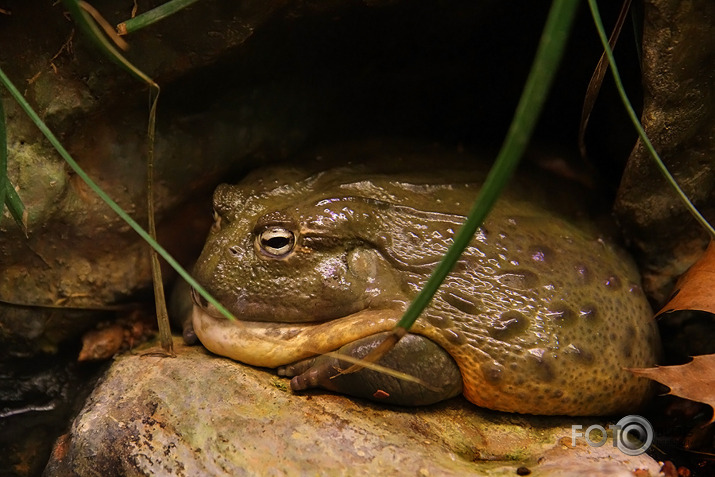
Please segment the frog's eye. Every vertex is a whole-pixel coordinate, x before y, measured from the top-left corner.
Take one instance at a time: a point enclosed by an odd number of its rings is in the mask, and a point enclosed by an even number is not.
[[[295,243],[295,234],[286,228],[275,226],[277,227],[270,227],[264,230],[258,235],[257,240],[259,246],[262,251],[273,257],[282,257],[284,256],[293,250]]]

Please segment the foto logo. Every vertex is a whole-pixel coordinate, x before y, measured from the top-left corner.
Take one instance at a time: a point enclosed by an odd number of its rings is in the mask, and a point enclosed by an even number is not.
[[[646,452],[653,442],[654,434],[652,426],[648,420],[641,416],[635,415],[628,415],[619,420],[615,425],[609,425],[608,429],[612,431],[613,441],[613,446],[618,448],[623,453],[630,456],[635,456],[640,455]],[[572,445],[575,446],[577,438],[584,438],[589,446],[594,447],[599,447],[604,445],[608,438],[606,429],[600,425],[592,425],[588,427],[582,433],[583,425],[572,425]],[[592,435],[593,431],[600,431],[601,438],[597,440],[592,440]]]

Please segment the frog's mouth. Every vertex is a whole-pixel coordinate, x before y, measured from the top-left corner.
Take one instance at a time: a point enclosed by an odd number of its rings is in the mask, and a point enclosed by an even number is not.
[[[285,323],[248,321],[226,318],[212,305],[201,300],[193,289],[192,291],[193,307],[192,320],[195,333],[203,345],[212,352],[251,365],[267,367],[276,367],[286,365],[316,355],[333,351],[350,342],[379,332],[391,330],[400,317],[400,311],[391,309],[364,310],[326,322]]]

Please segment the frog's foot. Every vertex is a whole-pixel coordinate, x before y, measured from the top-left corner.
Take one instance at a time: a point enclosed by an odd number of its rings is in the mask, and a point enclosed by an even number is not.
[[[300,384],[297,380],[292,380],[291,385],[291,389],[295,391],[299,391],[314,387],[318,387],[320,379],[319,373],[312,373],[315,377],[316,381],[312,386],[307,384],[304,380],[310,380],[307,371],[312,367],[316,360],[316,357],[306,359],[284,366],[278,368],[277,371],[278,375],[289,377],[296,377],[303,376],[304,372],[307,376],[302,377]],[[326,375],[321,379],[329,379],[331,376]],[[293,381],[297,381],[294,386]],[[322,371],[320,372],[324,373],[327,371]],[[322,368],[319,365],[318,368]]]
[[[376,364],[416,378],[416,380],[408,380],[373,369],[363,368],[356,372],[345,374],[340,374],[354,363],[326,355],[298,362],[278,369],[278,374],[291,377],[291,387],[295,392],[313,388],[322,388],[375,401],[401,405],[424,405],[434,403],[457,395],[462,392],[462,378],[458,367],[453,359],[445,350],[429,339],[419,335],[407,334]],[[387,332],[377,334],[349,343],[337,351],[342,354],[361,359],[384,340],[383,339],[391,333]]]

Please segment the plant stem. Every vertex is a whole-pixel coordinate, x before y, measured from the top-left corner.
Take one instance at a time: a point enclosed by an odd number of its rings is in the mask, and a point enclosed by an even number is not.
[[[64,0],[64,3],[77,24],[101,51],[109,58],[133,76],[140,81],[151,85],[155,85],[154,81],[125,58],[104,35],[97,25],[92,20],[89,14],[83,7],[87,3],[76,0]]]
[[[155,8],[117,25],[117,32],[121,35],[125,35],[136,31],[157,22],[194,3],[199,0],[171,0]]]

